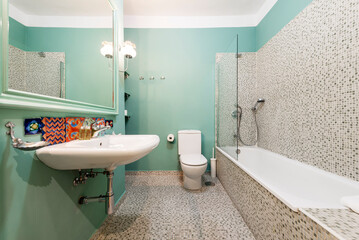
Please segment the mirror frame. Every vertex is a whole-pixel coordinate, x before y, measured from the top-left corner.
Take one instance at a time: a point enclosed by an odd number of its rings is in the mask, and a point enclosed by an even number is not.
[[[0,29],[1,33],[0,42],[1,46],[0,51],[1,55],[0,62],[0,108],[22,109],[61,112],[89,113],[98,114],[117,115],[119,112],[119,59],[119,55],[118,51],[114,51],[113,62],[113,107],[109,107],[77,101],[53,97],[32,93],[25,92],[12,89],[8,89],[8,66],[9,44],[9,7],[8,0],[0,0],[0,12],[1,16]],[[107,0],[111,7],[113,12],[112,16],[113,20],[113,37],[114,49],[119,49],[120,39],[120,28],[122,24],[120,17],[122,17],[122,6],[120,6],[121,1],[115,0]]]

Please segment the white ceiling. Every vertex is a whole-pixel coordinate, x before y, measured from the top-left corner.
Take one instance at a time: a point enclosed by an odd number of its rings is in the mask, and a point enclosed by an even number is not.
[[[278,0],[124,0],[124,26],[130,28],[197,28],[220,27],[243,27],[256,26],[274,5]],[[71,27],[73,21],[73,27],[102,27],[104,26],[111,27],[111,9],[108,0],[9,0],[10,6],[10,16],[12,16],[17,20],[29,26],[64,27]],[[61,23],[62,19],[66,24]]]
[[[264,4],[265,0],[124,0],[124,11],[125,15],[148,16],[228,16],[249,15],[256,14]]]
[[[28,15],[49,16],[111,16],[112,10],[111,6],[107,0],[9,0],[9,3],[24,13]]]

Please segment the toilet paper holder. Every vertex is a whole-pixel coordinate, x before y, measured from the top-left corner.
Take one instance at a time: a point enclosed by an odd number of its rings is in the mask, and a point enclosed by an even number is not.
[[[173,143],[175,139],[174,135],[173,134],[169,134],[167,137],[167,141],[170,143]]]

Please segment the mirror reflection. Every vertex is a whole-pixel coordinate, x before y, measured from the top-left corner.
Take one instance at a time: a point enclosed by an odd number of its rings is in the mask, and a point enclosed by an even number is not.
[[[72,100],[109,107],[113,107],[113,71],[112,62],[102,55],[100,50],[104,41],[113,42],[112,27],[112,10],[108,0],[80,0],[76,1],[68,0],[9,0],[9,44],[8,89],[41,95]]]

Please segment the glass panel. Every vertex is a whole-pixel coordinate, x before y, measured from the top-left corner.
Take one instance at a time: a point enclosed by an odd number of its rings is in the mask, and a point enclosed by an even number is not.
[[[217,120],[217,145],[237,160],[236,151],[238,147],[238,129],[237,125],[238,109],[237,101],[238,97],[237,94],[238,70],[237,72],[238,64],[237,58],[238,46],[238,36],[236,36],[231,43],[225,52],[216,54],[216,86],[217,104],[216,108]]]
[[[238,56],[238,103],[242,110],[242,112],[239,123],[239,133],[238,137],[240,146],[252,146],[256,144],[257,135],[257,128],[255,116],[256,112],[252,110],[256,102],[256,71],[256,53],[250,52],[245,53],[240,53]]]

